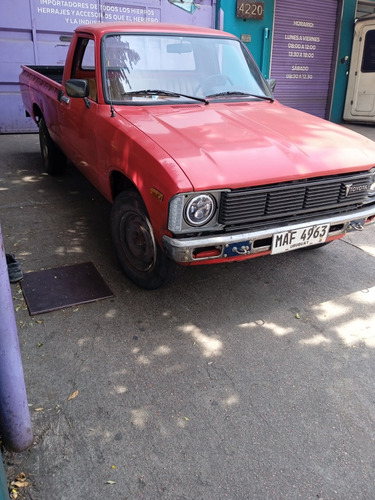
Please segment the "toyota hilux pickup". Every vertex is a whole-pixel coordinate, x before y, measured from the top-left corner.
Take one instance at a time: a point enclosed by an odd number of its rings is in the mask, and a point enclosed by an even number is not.
[[[110,225],[114,246],[120,265],[129,279],[145,289],[156,289],[173,278],[181,267],[236,261],[325,245],[351,231],[361,230],[375,218],[375,146],[373,142],[340,126],[285,106],[275,100],[272,91],[273,82],[265,80],[245,45],[231,34],[217,30],[182,25],[152,24],[99,23],[78,27],[73,34],[64,67],[48,66],[22,66],[20,85],[26,113],[38,124],[41,152],[45,171],[54,175],[63,173],[68,158],[112,205]]]

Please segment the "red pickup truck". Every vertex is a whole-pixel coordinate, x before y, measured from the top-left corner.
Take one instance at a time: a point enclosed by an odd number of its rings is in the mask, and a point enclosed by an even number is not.
[[[265,81],[246,47],[233,35],[217,30],[165,24],[102,24],[80,26],[74,33],[64,67],[21,66],[20,83],[25,110],[38,124],[42,157],[46,171],[51,174],[63,173],[67,157],[112,204],[111,228],[114,245],[122,268],[128,277],[141,287],[155,289],[170,280],[181,266],[237,261],[264,255],[323,245],[369,224],[375,218],[375,145],[370,141],[339,126],[284,106],[274,99],[270,82]]]

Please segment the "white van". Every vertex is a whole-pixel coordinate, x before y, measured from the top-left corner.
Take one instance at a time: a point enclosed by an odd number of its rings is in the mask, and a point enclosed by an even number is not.
[[[355,26],[351,60],[346,98],[343,117],[345,121],[375,123],[375,15],[371,14],[361,18],[356,22]]]

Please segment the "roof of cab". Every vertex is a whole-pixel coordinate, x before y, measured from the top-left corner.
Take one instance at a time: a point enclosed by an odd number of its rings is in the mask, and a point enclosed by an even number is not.
[[[95,23],[86,25],[82,25],[76,28],[74,32],[85,33],[89,33],[95,36],[101,36],[105,34],[113,32],[117,33],[121,32],[132,33],[164,33],[182,35],[186,35],[223,36],[234,37],[234,35],[220,30],[195,26],[161,23],[133,23],[119,22],[115,23],[105,22],[103,23]]]

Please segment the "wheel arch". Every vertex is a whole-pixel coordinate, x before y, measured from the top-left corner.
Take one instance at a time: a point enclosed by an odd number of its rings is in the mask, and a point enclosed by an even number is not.
[[[37,124],[39,124],[40,119],[43,118],[43,114],[41,109],[35,102],[33,105],[33,117]]]
[[[110,192],[112,201],[114,201],[117,196],[122,192],[128,190],[133,190],[137,192],[143,199],[143,197],[140,191],[134,183],[123,173],[117,170],[113,170],[110,175]]]
[[[141,182],[139,186],[122,172],[117,170],[113,170],[110,175],[110,191],[109,195],[112,202],[113,203],[119,194],[125,191],[132,191],[138,194],[142,200],[147,212],[153,228],[155,236],[161,246],[161,240],[163,232],[162,228],[165,227],[168,208],[163,201],[158,200],[156,197],[151,195],[144,182]]]

